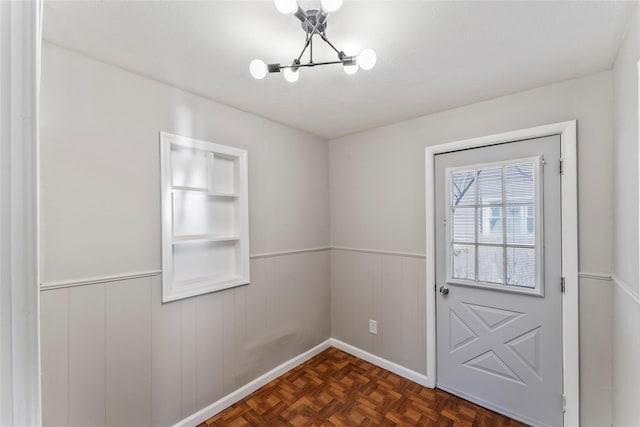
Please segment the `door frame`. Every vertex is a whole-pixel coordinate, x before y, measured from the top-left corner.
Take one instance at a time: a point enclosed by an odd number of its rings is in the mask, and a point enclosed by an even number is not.
[[[0,127],[0,161],[2,172],[0,191],[0,322],[2,326],[0,332],[0,425],[41,425],[40,295],[39,280],[39,110],[43,0],[33,0],[22,2],[0,2]]]
[[[562,255],[562,275],[565,281],[565,291],[562,295],[562,318],[563,334],[562,338],[563,368],[563,391],[566,401],[566,410],[564,414],[564,426],[579,426],[579,339],[578,284],[578,244],[577,163],[577,121],[573,120],[546,125],[425,147],[425,205],[426,227],[426,291],[427,327],[427,385],[434,389],[436,385],[436,327],[435,226],[435,155],[449,152],[553,135],[560,135],[562,165],[561,184],[561,211],[562,231],[561,235]]]

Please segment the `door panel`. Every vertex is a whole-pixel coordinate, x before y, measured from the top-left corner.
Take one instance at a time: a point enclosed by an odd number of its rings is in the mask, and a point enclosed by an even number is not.
[[[479,404],[530,424],[557,426],[563,425],[561,275],[560,140],[559,135],[436,155],[436,284],[447,294],[438,292],[436,298],[437,324],[437,386]]]

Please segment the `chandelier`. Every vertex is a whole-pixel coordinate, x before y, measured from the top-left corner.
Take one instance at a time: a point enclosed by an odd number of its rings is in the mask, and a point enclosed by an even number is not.
[[[365,49],[357,56],[349,56],[334,46],[327,37],[326,32],[328,15],[341,7],[343,0],[321,0],[321,8],[304,10],[298,5],[296,0],[275,0],[275,6],[281,13],[293,15],[300,20],[302,29],[305,33],[305,42],[301,52],[289,65],[282,65],[278,63],[267,64],[259,59],[254,59],[250,64],[250,73],[256,79],[263,79],[267,74],[283,72],[285,79],[292,83],[298,81],[300,68],[334,64],[342,64],[344,71],[348,74],[355,74],[359,69],[368,70],[374,68],[377,58],[375,52],[371,49]],[[330,61],[314,62],[313,53],[313,40],[316,35],[337,53],[337,60]],[[309,49],[309,62],[301,63],[302,55]]]

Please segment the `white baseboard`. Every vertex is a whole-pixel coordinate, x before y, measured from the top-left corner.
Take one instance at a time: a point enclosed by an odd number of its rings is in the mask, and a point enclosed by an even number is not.
[[[331,345],[354,356],[355,356],[382,368],[386,369],[400,376],[415,382],[426,387],[433,388],[435,387],[435,381],[431,380],[425,375],[402,366],[396,363],[375,355],[334,338],[329,339]]]
[[[176,423],[173,427],[193,427],[203,422],[231,406],[273,380],[332,346],[375,365],[388,370],[400,376],[427,387],[434,388],[436,383],[422,374],[385,359],[334,338],[330,338],[311,349],[287,361],[217,401]]]
[[[285,362],[231,393],[223,397],[217,401],[176,423],[173,427],[194,427],[236,403],[278,377],[315,356],[331,346],[331,339],[328,339],[309,350]]]

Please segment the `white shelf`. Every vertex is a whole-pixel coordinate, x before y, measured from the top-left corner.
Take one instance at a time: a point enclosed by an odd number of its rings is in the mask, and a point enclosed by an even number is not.
[[[250,266],[249,253],[247,151],[239,149],[161,132],[162,226],[163,303],[249,283]]]
[[[210,191],[206,188],[199,187],[179,186],[172,186],[172,190],[175,191],[197,192],[200,193],[207,193]]]
[[[210,196],[215,197],[221,197],[238,198],[239,196],[238,194],[228,193],[212,192],[207,194]]]
[[[237,241],[241,239],[239,235],[187,235],[183,236],[173,236],[173,244],[185,243],[202,242],[216,242],[233,241]]]
[[[205,188],[176,186],[173,186],[172,189],[173,192],[188,193],[192,193],[201,194],[213,197],[223,197],[236,198],[240,195],[233,193],[212,192]]]
[[[224,286],[230,284],[234,284],[242,280],[242,276],[227,276],[223,277],[217,276],[206,276],[192,279],[184,280],[177,282],[178,285],[185,288],[196,287],[200,286],[204,284],[214,284],[220,286],[224,289]]]

